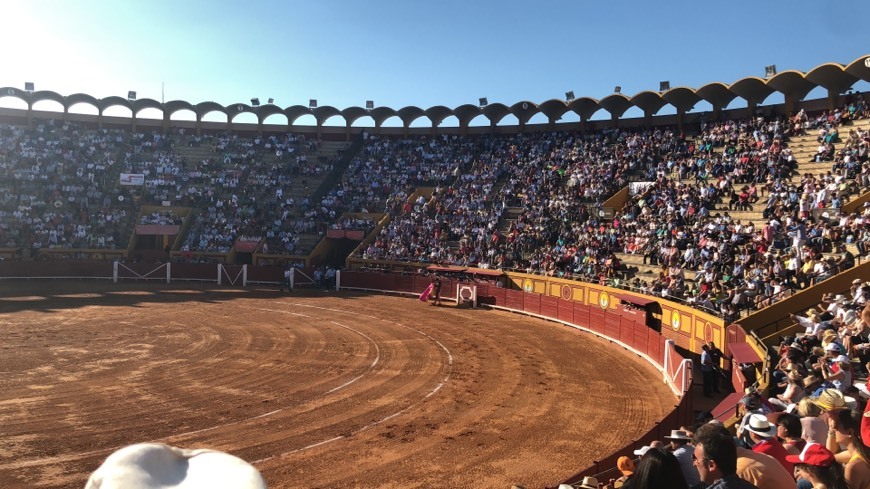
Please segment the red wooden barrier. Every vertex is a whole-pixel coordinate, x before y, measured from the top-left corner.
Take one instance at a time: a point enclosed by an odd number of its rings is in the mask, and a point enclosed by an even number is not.
[[[523,293],[523,311],[535,314],[540,314],[541,300],[541,295],[533,293]]]
[[[540,314],[546,317],[553,318],[558,318],[558,304],[560,300],[559,298],[546,296],[541,296],[540,301]]]
[[[574,316],[574,302],[562,299],[559,299],[557,303],[557,315],[558,319],[572,324],[576,324]]]
[[[513,290],[506,290],[505,293],[506,296],[505,299],[504,307],[522,311],[523,310],[524,296],[526,295],[523,291]]]

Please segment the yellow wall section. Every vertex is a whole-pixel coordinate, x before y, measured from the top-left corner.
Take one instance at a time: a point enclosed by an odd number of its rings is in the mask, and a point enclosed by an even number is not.
[[[591,283],[579,282],[565,279],[509,272],[508,277],[513,289],[524,290],[559,298],[563,298],[566,292],[565,285],[570,288],[570,295],[574,301],[601,308],[601,293],[608,294],[608,309],[616,309],[619,302],[615,295],[624,295],[658,301],[662,308],[662,332],[667,337],[675,339],[678,345],[698,353],[706,339],[705,330],[707,323],[711,325],[712,339],[719,347],[724,344],[725,325],[722,319],[707,313],[699,311],[685,305],[655,297],[642,295],[623,290]]]

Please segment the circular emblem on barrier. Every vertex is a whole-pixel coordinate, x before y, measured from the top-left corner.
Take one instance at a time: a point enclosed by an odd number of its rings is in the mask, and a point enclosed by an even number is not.
[[[607,293],[602,291],[599,295],[599,306],[605,309],[608,308],[608,307],[610,303],[610,299]]]
[[[7,92],[9,96],[10,95],[14,95],[16,93],[15,89],[11,88],[9,88]]]
[[[713,329],[712,325],[708,322],[706,322],[704,328],[704,334],[705,342],[709,343],[709,342],[713,341]]]
[[[467,286],[462,286],[460,289],[459,294],[460,298],[465,301],[470,301],[473,299],[474,293],[471,287]]]
[[[572,290],[570,286],[568,285],[563,285],[561,291],[561,298],[565,300],[570,300],[572,297]]]
[[[522,105],[522,107],[524,110],[528,109],[528,103],[524,102]]]
[[[676,310],[674,310],[673,312],[672,310],[671,324],[674,330],[678,331],[680,328],[681,321],[680,312]]]
[[[240,104],[237,106],[237,110],[240,112],[242,112],[244,110],[244,106]]]
[[[870,57],[866,57],[864,61],[865,67],[870,68]]]
[[[528,293],[532,293],[534,289],[534,285],[531,279],[525,279],[523,283],[523,290]]]

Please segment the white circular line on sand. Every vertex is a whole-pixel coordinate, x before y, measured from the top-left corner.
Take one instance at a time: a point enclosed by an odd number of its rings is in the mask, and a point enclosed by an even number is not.
[[[439,346],[446,353],[448,370],[444,378],[418,402],[410,405],[403,409],[366,425],[346,435],[341,435],[296,449],[249,462],[253,464],[260,463],[325,445],[343,439],[351,437],[407,412],[435,394],[447,383],[451,376],[453,365],[453,356],[449,349],[439,341],[428,334],[400,323],[392,323],[419,334],[425,337]],[[64,462],[78,459],[102,453],[110,453],[124,447],[119,446],[112,448],[107,448],[67,455],[61,455],[43,459],[27,461],[11,464],[0,464],[0,468],[20,468],[44,465],[50,463]],[[149,441],[153,442],[162,442],[182,437],[198,434],[271,416],[290,408],[281,408],[270,412],[231,422],[202,429],[176,434]],[[335,392],[349,385],[363,377],[369,371],[376,366],[380,358],[380,348],[372,338],[353,328],[330,320],[333,324],[358,333],[374,344],[377,351],[376,357],[365,373],[342,385],[325,392],[324,396]],[[303,314],[280,310],[257,308],[252,309],[269,311],[304,317],[312,317]],[[303,304],[291,304],[297,306],[306,307],[334,312],[348,312],[346,311]],[[391,322],[385,319],[363,314],[356,315],[370,318],[380,321]]]
[[[348,438],[379,425],[404,413],[416,407],[439,391],[449,380],[452,374],[453,358],[451,351],[442,343],[425,332],[418,330],[397,322],[392,323],[419,334],[425,337],[436,344],[446,353],[448,361],[447,363],[448,369],[447,373],[440,383],[439,383],[419,401],[410,405],[403,409],[366,425],[346,435],[342,435],[315,443],[296,449],[284,452],[249,462],[252,464],[257,464],[261,463],[325,445],[337,441]],[[334,312],[348,312],[329,308],[296,303],[291,305],[306,307]],[[373,316],[362,314],[357,314],[358,316],[367,317],[378,320],[388,322],[387,320]]]

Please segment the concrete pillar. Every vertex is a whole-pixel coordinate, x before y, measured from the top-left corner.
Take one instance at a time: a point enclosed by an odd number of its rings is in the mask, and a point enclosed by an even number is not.
[[[790,117],[794,113],[794,109],[796,104],[796,97],[792,94],[786,94],[785,99],[785,114]]]

